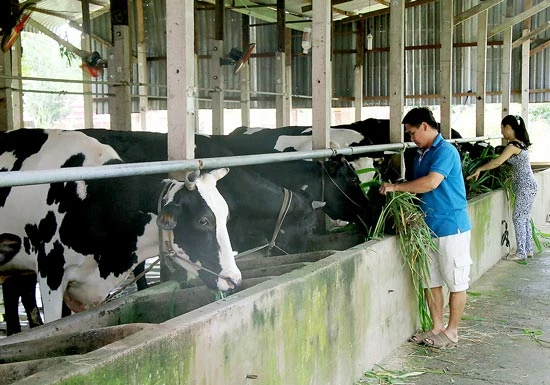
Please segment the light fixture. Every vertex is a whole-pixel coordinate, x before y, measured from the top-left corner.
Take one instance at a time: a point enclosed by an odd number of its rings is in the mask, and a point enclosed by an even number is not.
[[[373,36],[370,27],[369,27],[367,31],[367,37],[366,35],[367,41],[367,49],[368,51],[372,51],[373,47]],[[371,0],[369,0],[369,13],[371,10]]]
[[[311,47],[311,28],[309,27],[305,27],[303,32],[302,39],[302,44],[303,54],[308,54],[309,50]]]
[[[368,33],[366,37],[367,39],[367,50],[369,51],[373,50],[373,36],[370,30],[369,28]]]

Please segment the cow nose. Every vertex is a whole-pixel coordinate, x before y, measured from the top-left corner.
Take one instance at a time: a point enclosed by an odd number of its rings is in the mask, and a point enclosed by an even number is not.
[[[228,286],[231,291],[240,287],[242,283],[242,280],[239,279],[239,280],[229,277],[220,277],[226,281]]]

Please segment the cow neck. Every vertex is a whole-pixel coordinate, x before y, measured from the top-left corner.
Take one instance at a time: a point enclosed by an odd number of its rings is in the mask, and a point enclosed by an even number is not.
[[[322,185],[321,198],[324,202],[325,184],[324,179],[324,175],[326,175],[331,183],[335,186],[346,199],[359,208],[361,208],[361,205],[356,202],[348,195],[342,189],[330,175],[326,169],[325,165],[323,162],[319,162],[321,166],[321,175]]]
[[[288,256],[288,252],[287,252],[276,245],[276,240],[280,232],[283,223],[289,211],[292,202],[293,196],[293,192],[283,187],[284,193],[283,201],[281,206],[276,224],[274,230],[271,241],[268,243],[246,251],[242,252],[235,256],[235,259],[252,253],[263,249],[268,247],[268,256],[273,248],[275,247],[282,252]]]

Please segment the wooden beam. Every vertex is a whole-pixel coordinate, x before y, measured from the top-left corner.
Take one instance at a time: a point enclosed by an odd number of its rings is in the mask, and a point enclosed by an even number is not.
[[[502,32],[516,24],[526,19],[547,8],[550,7],[550,0],[544,0],[536,5],[513,17],[506,19],[500,24],[494,27],[488,34],[488,38]]]
[[[359,15],[350,17],[340,22],[344,23],[348,23],[357,21],[363,19],[383,15],[390,13],[390,8],[386,8],[388,9],[383,9],[370,12],[363,13]],[[418,6],[434,2],[440,0],[406,0],[405,3],[405,8],[409,8]]]
[[[82,50],[63,39],[56,34],[51,31],[41,24],[30,18],[28,22],[32,27],[36,29],[40,32],[51,38],[61,45],[81,58],[85,60],[89,53],[89,52]]]
[[[334,8],[335,5],[342,4],[347,2],[350,0],[332,0],[331,5],[333,7],[332,11],[339,14],[347,15],[347,12]],[[313,11],[312,10],[312,5],[302,6],[302,12],[304,13]],[[307,2],[312,3],[312,1],[310,0],[306,0]]]
[[[488,1],[484,1],[473,7],[454,16],[454,24],[455,26],[463,22],[468,19],[477,15],[502,2],[504,0],[492,0]]]
[[[547,42],[541,44],[534,48],[530,50],[530,56],[533,56],[534,54],[538,53],[547,48],[550,47],[550,40],[545,41]]]
[[[531,31],[519,38],[515,40],[512,44],[512,48],[515,48],[520,46],[526,41],[543,32],[549,28],[550,28],[550,21],[547,21],[546,24],[543,24]]]

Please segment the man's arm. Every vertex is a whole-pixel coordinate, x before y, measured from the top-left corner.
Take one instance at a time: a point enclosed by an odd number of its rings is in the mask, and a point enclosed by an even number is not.
[[[444,176],[437,172],[431,172],[427,175],[414,180],[401,183],[397,184],[387,183],[383,183],[379,190],[381,194],[385,195],[389,192],[396,192],[425,193],[433,190],[438,187],[443,180]]]

